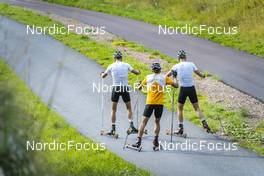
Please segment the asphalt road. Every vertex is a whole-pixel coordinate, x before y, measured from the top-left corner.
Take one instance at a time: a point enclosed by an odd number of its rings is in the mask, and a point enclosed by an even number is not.
[[[242,148],[233,151],[217,150],[209,150],[207,146],[216,146],[216,144],[225,145],[227,150],[230,143],[227,141],[221,140],[210,134],[205,133],[202,129],[185,121],[186,131],[189,136],[187,140],[177,137],[173,137],[173,145],[183,145],[182,148],[153,152],[152,149],[153,117],[150,121],[147,127],[150,133],[143,138],[143,151],[139,153],[128,149],[122,150],[126,130],[128,126],[124,103],[119,104],[117,115],[117,130],[121,137],[117,140],[98,135],[102,128],[101,123],[101,94],[93,90],[93,83],[98,84],[100,81],[99,74],[103,69],[100,65],[82,55],[48,36],[38,35],[26,35],[25,31],[27,27],[3,17],[0,20],[0,55],[27,84],[45,103],[50,105],[52,109],[59,113],[74,127],[81,133],[96,141],[106,143],[107,148],[118,155],[134,164],[147,170],[156,175],[164,175],[220,176],[224,175],[231,176],[258,176],[263,173],[264,159],[256,154]],[[165,129],[170,127],[171,115],[166,109],[161,122],[161,134],[160,139],[163,144],[170,141],[170,137],[165,135]],[[104,101],[104,121],[103,125],[105,129],[109,129],[111,125],[110,120],[110,93],[103,93]],[[205,145],[202,149],[197,151],[184,148],[184,144],[199,144],[202,140]],[[145,96],[139,95],[139,114],[141,114],[144,106]],[[129,136],[129,143],[136,142],[136,135]],[[132,93],[132,102],[134,105],[136,98],[136,93]],[[111,78],[106,78],[105,84],[111,85]]]
[[[106,14],[102,13],[57,5],[37,1],[27,0],[8,0],[8,2],[13,4],[47,12],[49,12],[63,16],[73,18],[88,24],[96,26],[105,26],[106,30],[112,33],[120,36],[125,39],[139,43],[147,47],[158,50],[175,58],[177,50],[181,48],[187,51],[189,60],[193,61],[202,69],[218,75],[221,79],[225,83],[262,101],[264,101],[264,59],[222,46],[218,44],[191,36],[183,35],[158,35],[158,27],[126,18]],[[0,1],[7,1],[7,0],[1,0]]]

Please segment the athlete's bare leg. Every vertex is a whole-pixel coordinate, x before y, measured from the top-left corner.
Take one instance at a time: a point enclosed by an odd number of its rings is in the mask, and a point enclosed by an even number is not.
[[[116,116],[117,104],[119,103],[115,102],[112,102],[112,106],[111,117],[112,124],[115,124],[116,120]]]
[[[143,117],[143,118],[140,124],[139,130],[138,137],[142,138],[144,131],[145,128],[148,122],[149,118],[144,116]]]
[[[133,120],[132,117],[132,111],[131,102],[130,101],[126,103],[125,102],[128,113],[128,118],[131,122]]]
[[[179,123],[182,124],[183,122],[183,114],[184,104],[178,103],[178,113]]]
[[[210,126],[209,128],[208,124],[205,119],[204,115],[200,109],[198,101],[197,103],[193,103],[193,107],[197,114],[197,115],[200,119],[203,126],[203,128],[205,128],[209,134],[211,131]]]
[[[155,136],[159,136],[160,128],[160,118],[155,118],[155,122],[154,133]]]
[[[192,104],[195,111],[197,115],[201,120],[205,120],[204,116],[201,110],[200,109],[198,101],[197,103],[194,103]]]

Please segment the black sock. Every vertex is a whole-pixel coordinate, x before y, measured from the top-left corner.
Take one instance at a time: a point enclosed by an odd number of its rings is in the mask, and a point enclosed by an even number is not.
[[[154,139],[156,141],[158,141],[158,137],[160,136],[155,136]]]
[[[115,124],[112,124],[112,131],[115,131],[116,129],[116,128]]]
[[[183,130],[183,124],[179,124],[179,128],[182,128]]]
[[[129,122],[130,126],[131,128],[133,125],[133,121]]]

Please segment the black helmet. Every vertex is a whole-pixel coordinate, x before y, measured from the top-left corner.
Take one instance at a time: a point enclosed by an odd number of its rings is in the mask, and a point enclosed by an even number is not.
[[[119,51],[115,51],[114,55],[113,55],[115,59],[121,59],[122,57],[122,53]]]
[[[154,62],[156,63],[153,63],[151,67],[153,71],[160,71],[161,69],[161,67],[159,63],[158,62]]]
[[[185,58],[186,56],[186,52],[184,50],[180,49],[177,53],[178,58]]]

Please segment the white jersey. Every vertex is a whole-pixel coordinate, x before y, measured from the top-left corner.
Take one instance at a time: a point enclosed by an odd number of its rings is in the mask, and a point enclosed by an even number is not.
[[[111,72],[112,77],[113,81],[113,86],[128,86],[128,72],[133,70],[132,66],[130,64],[119,61],[116,61],[116,62],[108,66],[105,72],[107,74]]]
[[[191,87],[195,85],[195,83],[193,75],[194,71],[198,70],[194,63],[190,62],[181,62],[173,66],[171,70],[173,70],[177,72],[177,76],[179,80],[180,86],[183,87]]]

